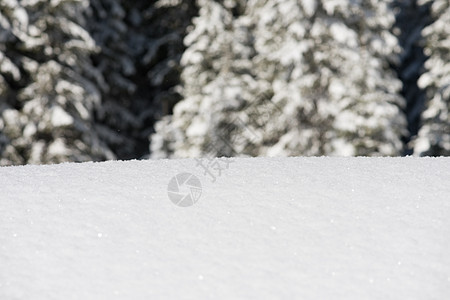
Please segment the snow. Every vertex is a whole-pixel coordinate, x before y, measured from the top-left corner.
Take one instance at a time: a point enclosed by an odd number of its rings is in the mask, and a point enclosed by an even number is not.
[[[59,106],[55,106],[50,110],[51,112],[51,124],[55,127],[59,127],[68,126],[74,123],[74,121],[73,117],[68,114],[68,113],[64,111],[64,109]]]
[[[305,12],[308,17],[312,17],[316,11],[318,5],[316,0],[302,0],[301,2],[303,6]]]
[[[352,30],[346,27],[345,24],[339,22],[335,22],[331,24],[330,29],[331,34],[335,37],[336,41],[337,41],[350,47],[351,48],[355,48],[358,46],[357,43],[358,38],[355,32]]]
[[[0,167],[0,299],[188,299],[223,298],[380,299],[443,299],[450,294],[450,159],[446,158],[253,158],[209,159],[128,161],[37,166]],[[191,173],[201,181],[201,197],[191,207],[179,207],[170,201],[167,189],[172,177],[183,172]]]

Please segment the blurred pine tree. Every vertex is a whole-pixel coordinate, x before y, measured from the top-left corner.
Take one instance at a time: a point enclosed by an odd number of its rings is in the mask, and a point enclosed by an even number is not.
[[[179,60],[184,49],[183,38],[193,16],[197,11],[194,1],[143,1],[129,2],[121,0],[93,0],[27,1],[7,0],[0,3],[0,165],[73,161],[138,158],[149,153],[149,136],[152,131],[154,121],[165,113],[169,113],[180,97],[175,87],[179,82]]]
[[[6,31],[6,42],[1,45],[2,69],[3,80],[1,90],[6,90],[6,101],[2,101],[1,109],[3,141],[1,152],[1,164],[52,163],[67,161],[77,161],[111,159],[116,157],[100,139],[94,129],[94,110],[101,106],[101,96],[96,83],[97,72],[90,59],[91,55],[99,50],[94,41],[86,30],[86,22],[85,13],[88,9],[89,2],[85,0],[81,1],[22,1],[10,0],[1,2],[2,25]]]
[[[418,137],[413,141],[414,147],[414,154],[422,156],[450,156],[450,26],[450,5],[448,0],[437,0],[435,1],[423,1],[425,5],[431,2],[432,4],[431,9],[434,22],[425,28],[422,33],[425,39],[425,54],[430,58],[425,62],[426,72],[419,78],[419,86],[426,90],[426,108],[422,115],[422,126],[419,131]]]

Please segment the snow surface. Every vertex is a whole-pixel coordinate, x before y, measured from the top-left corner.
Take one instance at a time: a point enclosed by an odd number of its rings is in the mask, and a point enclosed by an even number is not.
[[[0,167],[0,299],[242,299],[246,298],[363,299],[442,299],[450,296],[450,158],[267,158],[235,159],[220,170],[201,168],[211,162],[224,164],[223,159],[197,161],[192,159],[180,160],[135,161],[12,167]],[[198,177],[202,185],[202,193],[198,202],[190,207],[178,207],[169,200],[167,190],[170,179],[180,172],[190,172]]]

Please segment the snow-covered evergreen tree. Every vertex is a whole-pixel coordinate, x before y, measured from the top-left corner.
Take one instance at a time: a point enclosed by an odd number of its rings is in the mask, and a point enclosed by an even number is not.
[[[18,38],[15,35],[14,31],[16,31],[15,26],[26,27],[28,22],[27,15],[16,1],[10,1],[0,4],[0,164],[7,164],[13,162],[21,162],[21,156],[11,144],[11,140],[9,136],[18,134],[16,128],[10,125],[5,122],[5,117],[11,121],[8,122],[17,122],[14,119],[18,103],[16,100],[16,93],[18,89],[24,85],[24,75],[20,67],[20,63],[18,60],[18,55],[12,46],[18,42]]]
[[[14,95],[2,110],[3,132],[8,144],[2,148],[2,164],[43,163],[51,163],[65,161],[97,160],[115,157],[109,149],[101,142],[93,129],[94,109],[100,105],[101,100],[96,81],[97,73],[90,60],[90,55],[98,50],[94,42],[86,30],[86,21],[84,14],[88,7],[88,1],[23,1],[10,0],[1,2],[2,14],[2,22],[9,31],[8,35],[12,42],[3,46],[5,53],[12,55],[10,59],[17,67],[14,72],[7,88]]]
[[[194,1],[150,1],[98,0],[25,1],[9,0],[0,2],[0,164],[48,163],[71,161],[100,160],[118,158],[138,158],[149,151],[148,137],[155,119],[164,113],[170,112],[173,105],[180,98],[175,87],[179,82],[179,61],[184,48],[182,40],[196,8]]]
[[[167,116],[156,125],[157,134],[152,137],[152,157],[163,157],[172,153],[176,156],[197,156],[206,154],[217,155],[231,155],[243,149],[234,149],[234,145],[230,142],[230,138],[241,135],[244,128],[239,128],[230,122],[240,117],[240,110],[249,102],[253,100],[258,91],[264,92],[255,79],[256,74],[252,74],[252,69],[251,59],[254,54],[249,27],[251,20],[247,17],[239,15],[245,5],[230,1],[219,2],[206,0],[202,0],[197,2],[200,9],[198,18],[194,19],[194,28],[184,40],[188,47],[184,54],[181,62],[183,67],[182,79],[184,83],[183,95],[185,99],[175,107],[174,116]],[[245,148],[246,145],[238,145]]]
[[[182,58],[183,100],[175,108],[173,116],[166,118],[157,124],[152,146],[154,157],[168,156],[241,155],[399,155],[402,150],[401,136],[405,134],[406,123],[401,111],[404,101],[398,94],[401,84],[390,70],[389,63],[396,59],[399,48],[397,40],[389,31],[395,19],[386,2],[372,1],[334,1],[256,0],[244,2],[236,9],[218,1],[200,0],[200,16],[194,21],[195,27],[185,40],[188,47]]]
[[[450,4],[448,0],[437,0],[432,2],[432,14],[435,21],[423,30],[423,35],[426,41],[425,50],[425,54],[430,57],[425,64],[427,71],[419,78],[419,87],[426,89],[427,97],[426,109],[422,115],[422,126],[419,132],[418,137],[414,142],[414,154],[424,156],[450,156],[450,26]],[[430,1],[422,1],[426,4]]]

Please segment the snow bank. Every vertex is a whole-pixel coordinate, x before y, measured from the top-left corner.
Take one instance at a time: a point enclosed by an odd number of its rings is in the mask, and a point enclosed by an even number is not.
[[[226,160],[173,160],[112,162],[0,168],[0,299],[163,299],[242,298],[365,299],[442,299],[450,295],[450,158],[255,158]],[[189,207],[176,206],[169,198],[168,185],[174,175],[189,172],[202,186],[180,187],[180,193],[196,191],[192,199],[199,201]]]

